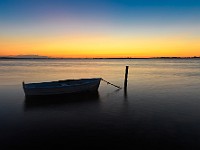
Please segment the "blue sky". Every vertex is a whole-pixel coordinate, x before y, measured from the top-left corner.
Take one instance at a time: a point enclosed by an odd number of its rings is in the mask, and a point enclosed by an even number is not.
[[[22,29],[23,28],[29,28],[29,26],[40,26],[42,31],[44,26],[49,24],[50,28],[60,27],[60,24],[65,24],[64,21],[70,20],[73,25],[65,26],[71,30],[90,30],[89,32],[96,30],[100,32],[104,32],[102,30],[114,32],[119,32],[119,29],[126,34],[133,27],[137,28],[141,27],[144,31],[149,29],[155,32],[152,28],[158,28],[158,30],[166,27],[170,30],[179,30],[183,27],[183,30],[193,30],[194,26],[198,26],[200,22],[200,0],[168,0],[166,1],[160,0],[95,0],[0,0],[0,24],[4,30],[9,32],[8,27],[17,29],[20,25]],[[75,24],[80,27],[70,28]],[[117,31],[111,31],[115,29]],[[54,23],[57,22],[57,25]]]
[[[26,28],[38,30],[43,30],[44,26],[48,25],[51,30],[55,27],[55,31],[57,26],[66,30],[76,30],[76,28],[73,28],[74,24],[78,25],[77,30],[82,30],[93,32],[97,31],[102,32],[120,32],[126,34],[126,33],[131,31],[133,27],[135,28],[141,28],[138,32],[148,31],[148,29],[154,32],[153,28],[158,28],[157,33],[162,33],[164,27],[167,32],[178,30],[194,30],[198,32],[196,27],[200,25],[200,0],[165,0],[167,1],[159,0],[0,0],[0,27],[1,25],[0,33],[5,32],[9,33],[9,30],[13,31],[22,28]],[[67,26],[62,26],[61,24],[65,25]]]
[[[146,15],[152,15],[151,17],[162,15],[173,17],[177,17],[184,18],[183,14],[184,15],[195,15],[200,12],[199,8],[200,8],[200,0],[169,0],[163,1],[165,0],[132,0],[0,0],[0,13],[1,21],[8,19],[21,20],[25,19],[29,19],[29,17],[39,18],[44,15],[58,13],[61,15],[67,13],[79,16],[91,17],[108,15],[110,17],[119,17],[118,19],[122,19],[121,17],[125,17],[128,15],[135,15],[136,11],[138,16],[144,17]]]
[[[79,35],[83,34],[86,35],[97,35],[105,34],[108,36],[126,37],[133,36],[142,38],[143,37],[147,38],[176,36],[186,36],[190,39],[194,38],[195,39],[200,38],[200,0],[0,0],[0,38],[7,39],[25,38],[32,37],[37,38],[69,36],[74,34]]]

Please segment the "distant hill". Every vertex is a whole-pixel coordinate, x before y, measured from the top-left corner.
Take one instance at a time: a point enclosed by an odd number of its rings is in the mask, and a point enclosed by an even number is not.
[[[45,59],[50,58],[46,56],[32,55],[18,55],[16,56],[6,56],[0,57],[0,59]]]
[[[35,55],[16,55],[18,56],[14,56],[14,58],[49,58],[47,56],[43,56]]]

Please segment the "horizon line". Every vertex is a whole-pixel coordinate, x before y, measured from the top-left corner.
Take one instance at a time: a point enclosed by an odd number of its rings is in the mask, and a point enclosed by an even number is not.
[[[187,59],[196,58],[200,58],[200,56],[191,56],[193,57],[187,56],[189,57],[185,56],[187,57],[172,56],[168,56],[154,57],[52,57],[46,56],[32,55],[32,57],[30,56],[31,57],[27,57],[28,55],[20,55],[20,57],[18,57],[19,55],[17,56],[0,56],[0,59]],[[22,56],[26,56],[24,57]]]

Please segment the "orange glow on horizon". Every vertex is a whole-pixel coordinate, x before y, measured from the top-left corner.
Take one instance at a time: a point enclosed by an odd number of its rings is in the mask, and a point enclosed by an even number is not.
[[[73,36],[45,37],[14,37],[10,38],[0,37],[0,56],[19,55],[30,55],[34,54],[39,55],[53,57],[80,58],[117,57],[160,57],[164,56],[169,57],[187,57],[200,56],[200,38],[190,38],[182,36],[154,37],[134,37],[128,36],[124,37],[120,37],[104,35],[75,35]]]

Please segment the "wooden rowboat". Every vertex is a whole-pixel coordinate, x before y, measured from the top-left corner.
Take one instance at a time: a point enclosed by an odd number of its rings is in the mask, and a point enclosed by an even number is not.
[[[53,95],[70,94],[83,93],[87,92],[89,93],[97,91],[101,80],[101,78],[90,78],[88,79],[67,80],[63,80],[48,82],[35,83],[31,83],[25,84],[24,82],[22,83],[25,96],[48,96]]]

